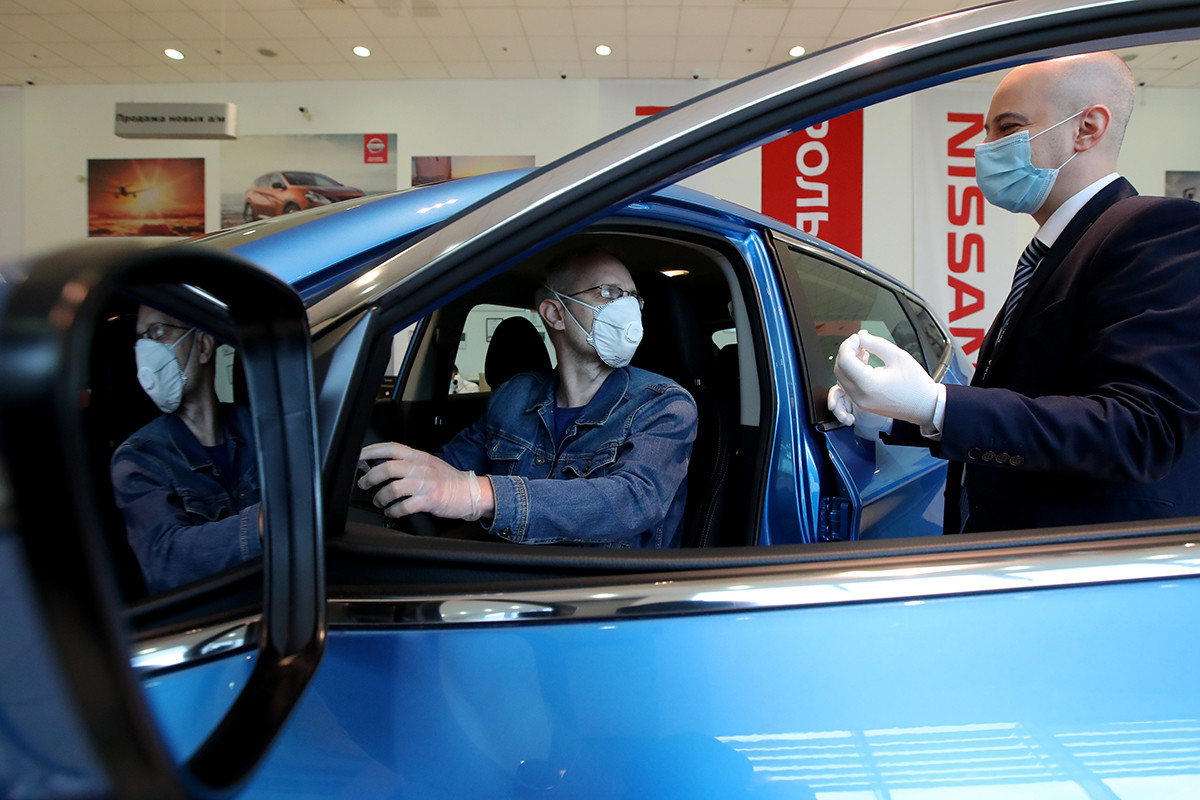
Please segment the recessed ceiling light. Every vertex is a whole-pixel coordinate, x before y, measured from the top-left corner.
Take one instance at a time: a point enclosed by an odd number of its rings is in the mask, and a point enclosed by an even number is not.
[[[172,48],[164,49],[164,54],[169,58],[176,60],[182,60],[185,58],[184,54],[180,51]]]
[[[689,270],[683,269],[669,269],[665,270],[661,270],[661,274],[669,278],[680,277],[689,274]]]
[[[365,58],[370,56],[371,52],[369,48],[360,45],[353,48],[353,53],[358,56]]]
[[[797,45],[792,47],[789,51],[789,55],[793,57],[798,57],[804,55],[807,50],[802,46]]]
[[[607,56],[611,54],[612,50],[610,46],[604,44],[596,45],[595,51],[597,55],[603,56]]]

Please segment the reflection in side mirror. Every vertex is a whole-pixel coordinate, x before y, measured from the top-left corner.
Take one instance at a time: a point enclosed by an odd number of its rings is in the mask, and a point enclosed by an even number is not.
[[[226,792],[245,780],[264,754],[314,673],[324,645],[324,579],[311,349],[304,307],[293,289],[255,266],[196,246],[149,249],[103,242],[46,257],[0,286],[0,475],[8,475],[12,492],[0,492],[0,534],[20,541],[13,551],[32,591],[5,595],[4,614],[39,620],[52,654],[59,703],[76,718],[108,780],[107,795],[170,798]],[[116,589],[112,544],[125,540],[157,564],[144,572],[152,588],[171,588],[169,593],[148,601],[164,619],[186,609],[261,584],[261,613],[212,633],[186,648],[185,656],[212,660],[257,643],[252,667],[226,713],[214,713],[198,747],[173,760],[130,664],[129,616]],[[211,480],[229,475],[236,496],[239,481],[257,475],[260,497],[226,513],[197,496],[192,476],[161,453],[190,435],[180,461],[203,458]],[[222,341],[235,347],[245,374],[245,406],[228,414],[215,397],[215,367],[204,366]],[[214,518],[196,527],[233,518],[237,532],[220,546],[198,536],[191,552],[173,539],[190,515]],[[105,414],[135,410],[137,397],[150,421],[125,419],[125,429],[104,426]],[[104,342],[107,321],[122,303],[136,321]],[[6,653],[6,668],[37,668],[25,651]],[[96,358],[109,354],[122,367],[98,371]],[[134,520],[145,535],[126,537],[126,519]],[[238,436],[245,452],[220,452]],[[262,570],[253,563],[261,529]],[[211,552],[222,547],[229,551],[221,562]]]
[[[245,383],[230,379],[228,372],[238,368],[235,360],[224,374],[218,369],[222,344],[213,333],[144,303],[129,313],[107,317],[105,324],[117,329],[95,340],[91,366],[97,383],[92,388],[93,427],[101,429],[91,439],[103,448],[96,461],[109,461],[114,504],[149,595],[171,590],[261,557],[260,492],[252,414],[243,394],[221,403],[217,385]],[[121,555],[121,542],[112,542],[115,553]],[[104,446],[119,441],[115,449]]]

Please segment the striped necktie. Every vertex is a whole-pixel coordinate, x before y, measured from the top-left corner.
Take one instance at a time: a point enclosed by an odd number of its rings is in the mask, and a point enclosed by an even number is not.
[[[1045,255],[1049,248],[1035,237],[1025,249],[1018,262],[1015,272],[1012,287],[1003,309],[1002,328],[1007,327],[1009,320],[1037,266]]]

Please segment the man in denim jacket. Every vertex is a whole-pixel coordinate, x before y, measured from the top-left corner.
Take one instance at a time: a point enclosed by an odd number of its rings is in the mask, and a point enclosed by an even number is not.
[[[683,388],[666,378],[627,365],[641,338],[640,301],[628,270],[615,255],[594,248],[570,252],[549,265],[545,288],[538,293],[538,310],[558,357],[556,371],[516,375],[496,389],[483,418],[457,435],[435,456],[395,443],[377,443],[363,449],[362,460],[387,459],[360,478],[363,489],[381,486],[373,501],[391,518],[422,511],[450,519],[481,520],[490,533],[513,542],[532,544],[568,543],[612,547],[678,547],[686,496],[686,473],[697,422],[695,402]]]
[[[219,403],[215,390],[215,343],[211,336],[143,305],[138,314],[136,349],[139,382],[164,413],[131,435],[115,452],[110,466],[115,498],[125,520],[128,539],[139,563],[149,592],[159,592],[206,576],[260,555],[259,522],[259,486],[252,425],[247,409]]]

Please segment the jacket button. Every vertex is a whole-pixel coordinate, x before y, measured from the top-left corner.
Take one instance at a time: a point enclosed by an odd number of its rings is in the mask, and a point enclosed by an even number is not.
[[[1004,464],[1008,462],[1010,458],[1009,454],[1002,452],[995,455],[995,462],[998,464]]]
[[[534,463],[537,465],[542,465],[545,463],[545,459],[542,455],[535,456]]]
[[[1024,462],[1024,458],[1019,455],[1013,455],[1009,460],[1009,466],[1019,467]]]
[[[967,456],[969,459],[976,460],[980,458],[981,450],[977,447],[973,447],[967,451]]]
[[[985,462],[989,462],[993,461],[996,457],[994,451],[989,450],[982,453],[981,460]]]

